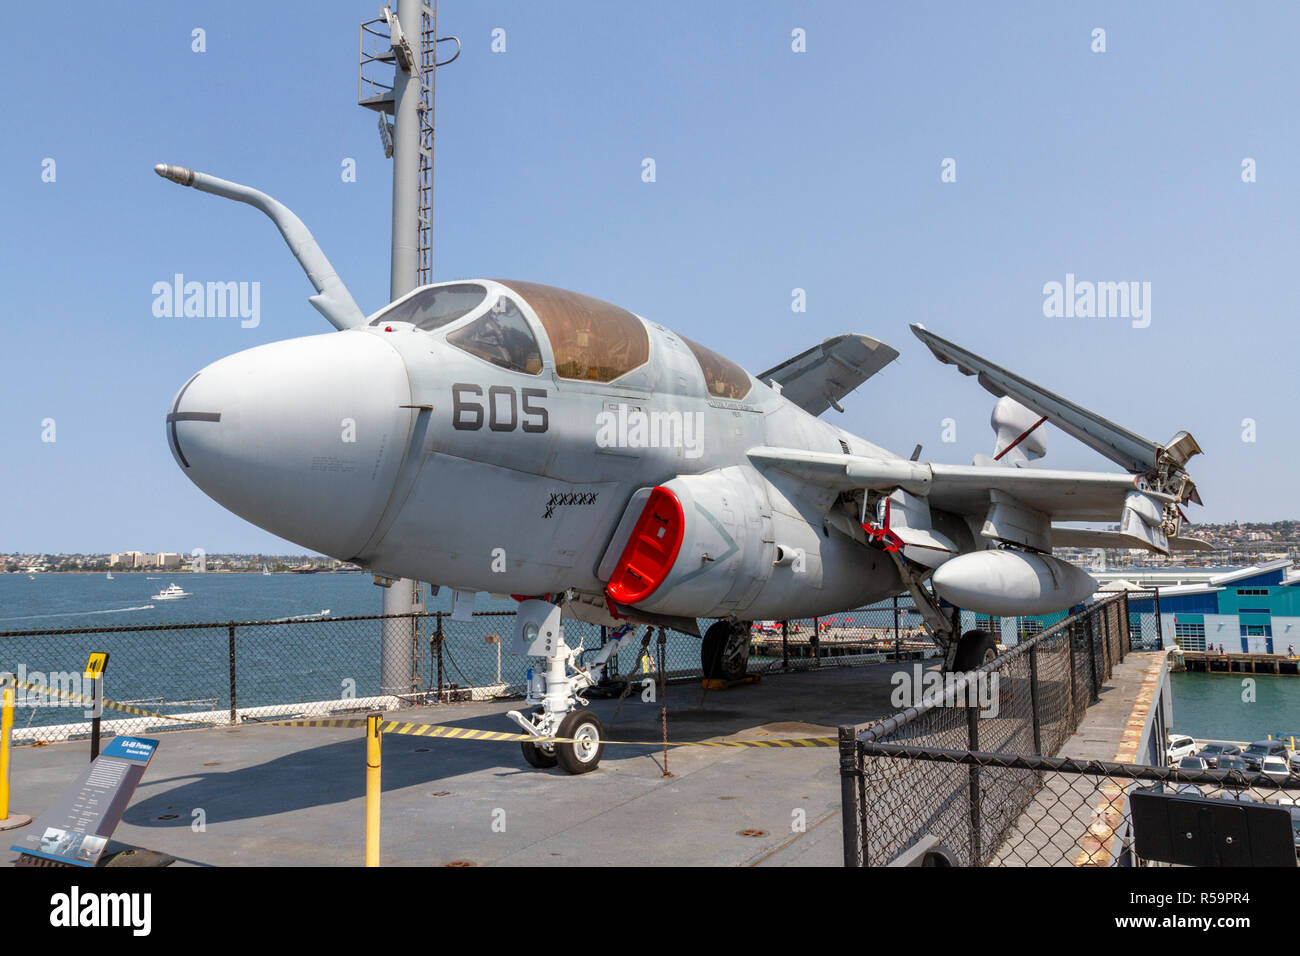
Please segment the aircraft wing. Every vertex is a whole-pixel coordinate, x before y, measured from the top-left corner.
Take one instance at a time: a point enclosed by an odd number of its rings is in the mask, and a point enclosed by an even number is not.
[[[993,503],[992,491],[1008,495],[1024,506],[1058,521],[1117,521],[1124,507],[1127,496],[1136,490],[1135,476],[1128,474],[1053,470],[932,464],[933,478],[928,498],[933,506],[960,514],[984,515]]]
[[[844,491],[859,489],[886,491],[899,488],[927,499],[931,505],[955,513],[982,516],[990,509],[993,491],[1008,495],[1023,505],[1058,521],[1117,521],[1129,495],[1137,490],[1137,478],[1130,474],[1015,468],[1000,466],[964,466],[834,454],[765,446],[751,449],[747,455],[761,467],[772,467],[829,490]]]
[[[831,406],[842,411],[838,404],[841,399],[897,357],[899,353],[891,347],[865,335],[845,334],[830,339],[756,376],[762,381],[779,385],[784,397],[813,415],[819,415]]]
[[[765,446],[749,449],[748,456],[759,468],[773,468],[823,489],[839,492],[865,490],[886,493],[903,492],[925,502],[929,507],[983,521],[982,536],[1047,551],[1055,546],[1110,547],[1140,547],[1167,555],[1171,550],[1200,550],[1203,542],[1179,541],[1165,514],[1172,496],[1142,488],[1142,477],[1131,474],[913,462],[899,458],[876,458]],[[1105,545],[1095,538],[1083,544],[1084,530],[1054,528],[1051,522],[1116,521],[1121,527]]]
[[[1130,472],[1158,477],[1164,490],[1175,495],[1181,501],[1201,502],[1194,486],[1183,470],[1186,461],[1200,452],[1199,446],[1188,432],[1181,432],[1163,446],[1142,437],[961,347],[934,334],[917,323],[911,329],[940,361],[957,367],[962,374],[976,376],[983,387],[995,396],[1008,396],[1041,415],[1064,432],[1079,440]]]
[[[1150,548],[1149,544],[1140,538],[1120,532],[1078,528],[1053,526],[1052,531],[1052,542],[1054,547],[1065,547],[1115,549]],[[1213,551],[1218,550],[1211,544],[1203,540],[1181,536],[1167,539],[1171,551]]]

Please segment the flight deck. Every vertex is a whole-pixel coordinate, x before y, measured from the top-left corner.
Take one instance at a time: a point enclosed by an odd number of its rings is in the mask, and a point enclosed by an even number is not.
[[[380,864],[432,866],[605,865],[840,866],[843,852],[838,751],[834,746],[741,748],[671,747],[664,776],[661,705],[630,694],[625,700],[592,700],[610,739],[648,741],[643,746],[609,744],[598,770],[581,776],[531,768],[522,760],[518,743],[384,735]],[[177,865],[361,865],[365,830],[365,743],[363,730],[343,727],[270,726],[248,723],[166,734],[115,835],[117,843],[173,856]],[[767,675],[759,683],[706,692],[697,681],[667,685],[667,735],[671,741],[763,741],[836,737],[838,727],[893,713],[891,678],[900,665],[892,663]],[[1112,675],[1066,750],[1110,756],[1119,752],[1133,715],[1142,677],[1162,652],[1132,654]],[[13,749],[13,807],[46,807],[88,760],[88,742],[84,740]],[[491,701],[409,708],[389,715],[408,722],[501,732],[512,701]],[[18,854],[6,850],[0,859],[12,864]]]

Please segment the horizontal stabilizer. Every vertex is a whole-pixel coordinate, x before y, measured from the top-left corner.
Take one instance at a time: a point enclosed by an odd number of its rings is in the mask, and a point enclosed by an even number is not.
[[[830,339],[758,375],[761,381],[778,385],[784,397],[811,414],[819,415],[831,406],[842,411],[838,404],[840,400],[897,357],[899,353],[890,346],[864,335],[844,334]]]
[[[1186,461],[1200,450],[1191,436],[1183,431],[1164,447],[1138,435],[928,331],[922,325],[912,324],[911,329],[941,362],[954,365],[964,374],[977,376],[981,385],[997,397],[1008,396],[1043,416],[1063,431],[1135,474],[1166,474],[1180,470]],[[1180,474],[1182,481],[1171,481],[1165,490],[1183,500],[1199,501],[1192,483]]]

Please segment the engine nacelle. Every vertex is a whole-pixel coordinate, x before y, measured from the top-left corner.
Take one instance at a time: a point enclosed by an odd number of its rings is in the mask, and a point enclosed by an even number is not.
[[[597,571],[607,583],[606,594],[613,602],[656,614],[689,617],[790,618],[822,613],[829,607],[849,607],[872,598],[873,588],[886,595],[898,586],[890,564],[880,555],[823,523],[821,513],[810,503],[791,500],[755,469],[738,466],[699,475],[679,476],[658,487],[637,492]]]
[[[1003,616],[1036,615],[1060,611],[1081,603],[1096,592],[1097,582],[1084,571],[1049,555],[1007,550],[988,550],[965,554],[947,561],[934,572],[932,579],[935,592],[946,601],[961,608],[985,614]]]

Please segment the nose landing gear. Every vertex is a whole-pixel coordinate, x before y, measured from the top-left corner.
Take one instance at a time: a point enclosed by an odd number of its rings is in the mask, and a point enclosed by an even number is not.
[[[632,629],[630,624],[611,631],[603,646],[581,666],[577,665],[575,652],[564,642],[559,607],[546,601],[530,600],[520,604],[516,618],[516,627],[512,649],[515,653],[546,658],[545,674],[539,674],[530,669],[526,702],[530,712],[510,711],[507,716],[536,740],[521,742],[524,758],[532,766],[543,769],[559,766],[570,774],[582,774],[596,770],[604,750],[604,730],[599,718],[585,707],[587,701],[581,693],[601,680],[609,660]]]

